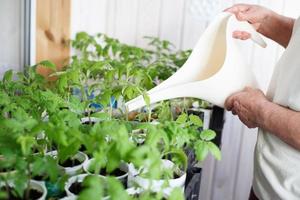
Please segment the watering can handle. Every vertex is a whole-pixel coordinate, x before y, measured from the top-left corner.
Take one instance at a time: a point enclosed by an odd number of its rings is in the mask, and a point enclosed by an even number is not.
[[[267,47],[267,44],[263,38],[254,28],[251,24],[245,21],[238,21],[237,24],[239,28],[237,29],[239,30],[247,32],[251,34],[251,40],[258,44],[259,45],[264,48]]]

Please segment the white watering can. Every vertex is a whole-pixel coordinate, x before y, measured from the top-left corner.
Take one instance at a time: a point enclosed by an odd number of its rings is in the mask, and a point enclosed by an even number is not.
[[[256,81],[252,72],[252,69],[245,64],[238,45],[238,40],[231,37],[234,30],[241,30],[251,33],[251,39],[256,43],[265,48],[267,45],[263,39],[248,22],[243,22],[239,21],[230,13],[223,13],[217,16],[202,35],[190,56],[184,65],[174,74],[169,78],[154,88],[147,92],[150,98],[150,104],[169,99],[186,97],[199,98],[224,108],[226,98],[235,92],[242,90],[245,86],[257,87]],[[141,95],[125,104],[128,110],[131,111],[145,106],[145,101]]]

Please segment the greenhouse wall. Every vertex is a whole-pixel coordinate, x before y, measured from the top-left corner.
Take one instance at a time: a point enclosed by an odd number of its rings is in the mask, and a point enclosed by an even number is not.
[[[21,57],[22,51],[21,47],[22,39],[22,28],[21,23],[22,25],[21,6],[21,1],[17,0],[1,0],[0,7],[0,25],[1,29],[0,34],[0,75],[7,70],[10,69],[20,70],[20,66],[22,65],[22,55]]]

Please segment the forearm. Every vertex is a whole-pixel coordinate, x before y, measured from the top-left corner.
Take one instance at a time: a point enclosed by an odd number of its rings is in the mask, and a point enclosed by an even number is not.
[[[259,127],[275,135],[282,140],[288,144],[299,150],[300,150],[300,112],[296,112],[283,107],[271,102],[265,102],[261,107],[259,117],[261,119],[257,120],[260,121]]]
[[[295,20],[295,19],[283,16],[278,14],[274,12],[267,17],[266,21],[267,22],[265,23],[270,25],[262,26],[258,31],[262,33],[267,37],[278,43],[284,47],[288,47],[287,46],[290,40],[292,33]]]

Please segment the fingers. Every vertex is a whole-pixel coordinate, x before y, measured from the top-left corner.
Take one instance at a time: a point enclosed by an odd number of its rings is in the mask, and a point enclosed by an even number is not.
[[[232,111],[234,100],[234,95],[233,95],[229,97],[228,97],[225,102],[225,107],[228,111]]]
[[[242,21],[248,21],[250,22],[253,17],[253,13],[251,11],[252,5],[242,4],[237,4],[232,7],[225,10],[225,11],[230,12],[236,16],[237,20]]]
[[[245,12],[249,10],[250,9],[250,5],[246,4],[237,4],[233,6],[224,10],[226,12],[230,12],[234,14],[236,14],[240,12]]]
[[[244,11],[246,12],[239,12],[235,14],[235,15],[237,19],[237,20],[242,21],[250,21],[250,20],[252,16],[248,11]]]
[[[236,16],[237,20],[242,21],[247,21],[251,23],[252,20],[251,19],[253,16],[251,9],[251,5],[245,4],[237,4],[225,10],[225,11],[233,13]],[[250,38],[251,38],[251,34],[247,32],[243,31],[234,31],[232,35],[233,37],[234,38],[242,40],[246,40]]]
[[[243,31],[235,31],[232,33],[232,37],[236,39],[246,40],[250,38],[251,38],[251,34],[247,32]]]
[[[239,118],[241,122],[247,126],[249,128],[255,128],[257,127],[256,123],[251,120],[250,120],[249,116],[250,116],[249,112],[244,106],[240,105],[240,103],[236,101],[234,103],[234,108],[233,106],[232,112],[234,115],[238,115]]]
[[[242,91],[240,92],[238,92],[234,93],[226,99],[224,104],[225,108],[229,111],[232,111],[233,105],[234,107],[233,103],[235,102],[239,95],[241,95]]]

